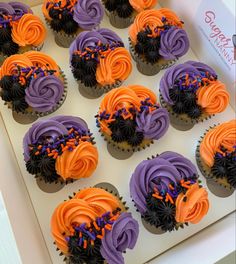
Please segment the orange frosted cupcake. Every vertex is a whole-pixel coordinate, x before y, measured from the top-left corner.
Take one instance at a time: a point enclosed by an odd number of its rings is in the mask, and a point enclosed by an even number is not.
[[[33,15],[33,13],[29,6],[19,2],[11,2],[7,3],[0,3],[0,56],[5,57],[18,53],[22,53],[29,50],[39,50],[41,49],[46,36],[46,30],[41,20],[37,16]]]
[[[130,195],[137,209],[140,213],[142,217],[142,221],[145,227],[151,232],[157,234],[158,228],[162,232],[172,231],[189,224],[198,224],[207,215],[209,208],[209,202],[207,190],[201,186],[198,178],[196,166],[191,161],[180,154],[170,151],[166,151],[155,157],[142,161],[136,168],[130,180]]]
[[[113,0],[103,0],[104,5],[106,9],[110,22],[114,27],[119,28],[127,28],[133,21],[136,15],[142,11],[145,10],[153,8],[157,3],[157,0],[117,0],[119,1]]]
[[[163,107],[167,109],[170,115],[170,119],[172,126],[179,130],[189,130],[197,123],[201,122],[207,119],[212,115],[222,112],[226,109],[229,103],[229,94],[224,83],[219,81],[216,72],[209,66],[203,63],[194,61],[188,61],[186,62],[172,67],[167,70],[161,79],[160,84],[160,101]]]
[[[179,58],[186,54],[189,48],[189,40],[186,32],[183,28],[183,23],[177,15],[172,11],[166,8],[162,8],[158,10],[146,10],[137,15],[133,23],[129,29],[129,37],[130,51],[134,60],[136,61],[137,69],[143,74],[150,76],[157,74],[162,69],[164,69],[170,66]]]
[[[55,38],[56,43],[61,47],[68,48],[72,42],[78,34],[85,30],[93,30],[98,27],[103,17],[104,13],[103,7],[100,0],[65,0],[44,0],[42,8],[43,13],[47,23],[53,31]]]
[[[23,139],[24,157],[26,168],[29,173],[44,181],[46,183],[66,183],[70,181],[88,177],[92,175],[96,168],[98,163],[98,152],[94,144],[92,136],[85,121],[79,117],[67,116],[56,116],[51,118],[34,123],[28,131]]]
[[[93,187],[81,190],[68,200],[58,205],[53,214],[51,220],[51,230],[53,238],[57,247],[61,252],[65,261],[71,264],[86,263],[90,263],[103,264],[107,263],[112,264],[125,264],[123,253],[128,249],[133,249],[137,241],[139,230],[138,222],[132,218],[131,213],[127,213],[124,205],[118,196],[102,189]]]
[[[23,54],[12,55],[5,60],[0,71],[0,94],[6,105],[12,109],[15,120],[19,122],[31,122],[39,117],[47,115],[57,110],[65,100],[67,92],[67,84],[65,76],[55,61],[49,56],[41,52],[35,51],[30,51]]]
[[[143,149],[151,144],[155,140],[159,140],[167,132],[169,125],[169,121],[168,112],[158,105],[156,96],[152,91],[145,87],[138,85],[129,85],[131,86],[117,88],[109,92],[102,100],[97,117],[97,125],[105,139],[112,146],[124,152],[132,152]]]
[[[213,179],[217,184],[222,185],[229,190],[235,190],[236,186],[236,119],[209,128],[204,135],[201,140],[196,152],[196,157],[198,166],[204,176],[208,179]]]
[[[128,51],[124,47],[124,45],[120,37],[115,33],[108,29],[102,28],[95,31],[84,31],[74,40],[70,47],[70,61],[73,75],[79,83],[79,88],[86,94],[97,97],[108,91],[121,85],[122,82],[128,78],[132,70],[131,56]]]

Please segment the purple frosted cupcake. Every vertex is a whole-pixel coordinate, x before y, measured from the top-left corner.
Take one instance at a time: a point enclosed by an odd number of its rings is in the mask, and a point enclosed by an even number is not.
[[[72,72],[79,84],[80,93],[88,97],[98,97],[114,88],[120,86],[122,82],[128,78],[132,70],[131,56],[128,51],[124,47],[124,45],[120,37],[112,31],[108,29],[103,28],[95,31],[84,31],[73,41],[70,47],[70,63],[72,68]]]
[[[98,153],[97,149],[94,145],[93,138],[85,121],[79,117],[69,116],[56,116],[48,119],[39,121],[33,124],[24,137],[23,142],[24,157],[26,168],[26,170],[37,178],[37,182],[40,188],[39,182],[40,180],[44,184],[52,183],[57,184],[61,187],[65,184],[71,181],[89,177],[96,169],[98,162]]]
[[[208,193],[199,183],[196,168],[192,162],[178,153],[167,151],[156,157],[141,162],[136,168],[130,180],[130,194],[134,203],[141,215],[146,228],[150,230],[151,225],[154,229],[160,229],[165,232],[168,231],[172,231],[189,223],[198,224],[207,213],[209,208]]]
[[[162,69],[164,69],[170,66],[179,58],[186,54],[189,48],[189,40],[186,32],[183,28],[183,23],[173,11],[165,8],[162,8],[158,10],[146,10],[137,15],[133,23],[129,29],[129,37],[130,51],[134,60],[136,61],[137,69],[143,74],[150,76],[157,74]]]
[[[221,112],[225,110],[229,103],[229,94],[226,89],[225,85],[218,80],[216,72],[210,67],[204,63],[193,61],[189,61],[172,67],[166,71],[160,82],[160,101],[163,107],[167,109],[170,115],[170,119],[172,126],[179,130],[190,130],[196,123],[201,122],[213,115]]]
[[[60,1],[54,0],[45,0],[42,8],[47,24],[51,27],[54,32],[56,42],[59,46],[67,48],[69,47],[71,43],[80,32],[86,30],[90,30],[94,29],[98,27],[103,17],[104,13],[103,7],[100,0],[78,0],[80,1],[72,0],[64,0]]]
[[[33,15],[33,13],[29,6],[19,2],[11,2],[7,3],[0,3],[0,66],[6,57],[7,57],[17,53],[23,53],[30,50],[41,50],[44,40],[46,36],[46,29],[43,24],[43,23],[37,16]]]

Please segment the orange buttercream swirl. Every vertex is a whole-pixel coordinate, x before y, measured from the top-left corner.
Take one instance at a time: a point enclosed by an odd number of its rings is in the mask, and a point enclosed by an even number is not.
[[[225,85],[219,81],[216,81],[211,83],[207,86],[200,87],[197,91],[197,103],[203,108],[206,113],[211,114],[219,113],[225,110],[229,103],[229,94],[226,89]]]
[[[96,77],[97,81],[102,85],[106,85],[113,84],[117,81],[123,81],[128,78],[132,70],[132,68],[131,57],[129,53],[125,48],[121,47],[120,47],[105,53],[105,58],[101,58],[98,67],[97,66]]]
[[[148,9],[152,8],[157,4],[157,0],[129,0],[129,2],[134,9],[138,12],[140,12],[146,9]]]
[[[199,223],[203,217],[207,214],[209,207],[208,193],[207,193],[206,189],[199,186],[197,182],[191,186],[190,187],[184,195],[184,193],[180,193],[177,198],[176,203],[176,221],[180,223],[191,222],[189,223],[195,224]]]
[[[30,14],[24,14],[20,19],[20,20],[12,24],[12,40],[20,46],[25,46],[30,45],[37,46],[42,45],[44,41],[46,36],[46,29],[42,22],[37,16]]]
[[[93,173],[97,166],[98,162],[98,153],[97,149],[92,143],[88,142],[82,142],[72,151],[68,151],[63,152],[63,154],[57,157],[56,162],[56,170],[59,175],[65,180],[70,178],[74,179],[78,179],[88,177]]]
[[[19,66],[25,68],[33,66],[32,62],[23,54],[16,54],[7,58],[3,63],[1,69],[0,78],[1,78],[5,75],[13,75],[14,72],[17,71],[17,66]]]
[[[219,151],[221,146],[222,146],[228,150],[232,151],[232,147],[236,145],[236,119],[235,119],[228,122],[223,123],[211,129],[210,130],[204,137],[200,145],[200,156],[203,161],[207,166],[212,167],[214,164],[214,159],[215,153]]]
[[[114,196],[110,193],[102,189],[98,188],[88,188],[78,192],[73,198],[60,204],[55,210],[52,216],[51,221],[51,231],[57,246],[64,254],[68,254],[68,246],[65,237],[73,235],[74,230],[73,227],[78,226],[82,224],[90,225],[97,217],[101,217],[104,213],[108,212],[112,212],[120,206],[120,201]]]
[[[167,23],[171,25],[178,26],[176,27],[182,28],[183,26],[183,24],[178,16],[171,10],[167,8],[160,8],[159,10],[167,20]]]
[[[129,85],[128,88],[134,91],[136,94],[140,99],[142,101],[148,98],[150,98],[150,102],[154,104],[158,103],[157,102],[157,98],[155,94],[155,93],[143,86],[139,85]]]
[[[46,54],[42,52],[34,51],[29,51],[23,54],[32,62],[33,66],[41,67],[43,69],[52,70],[56,71],[55,74],[57,77],[60,73],[60,70],[57,64],[54,59],[53,59],[49,56]]]

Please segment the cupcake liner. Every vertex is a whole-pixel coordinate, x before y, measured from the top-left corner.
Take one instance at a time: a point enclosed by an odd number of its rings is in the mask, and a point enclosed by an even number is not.
[[[160,90],[159,92],[159,100],[162,107],[166,109],[169,113],[170,121],[171,125],[178,130],[185,131],[189,130],[194,127],[195,124],[202,122],[209,119],[215,115],[211,115],[204,113],[199,117],[200,118],[194,119],[190,118],[187,114],[176,114],[172,109],[171,105],[168,104],[164,101],[163,96],[162,97]]]
[[[102,2],[104,6],[105,12],[108,17],[110,22],[113,27],[121,29],[128,28],[133,22],[135,18],[136,14],[135,10],[129,17],[125,18],[119,17],[117,13],[113,11],[111,12],[108,11],[105,7],[105,2],[106,1],[102,0]]]
[[[64,91],[62,96],[60,100],[57,104],[57,105],[53,107],[50,111],[42,112],[35,111],[32,109],[30,109],[26,111],[17,113],[17,112],[12,109],[12,105],[11,102],[4,102],[4,104],[8,106],[8,108],[12,110],[12,115],[16,122],[23,124],[29,124],[33,122],[39,118],[40,117],[46,116],[54,112],[61,107],[65,100],[67,95],[67,79],[63,71],[60,71],[60,75],[64,80]]]
[[[118,88],[124,82],[120,81],[117,81],[113,84],[111,85],[101,86],[98,84],[92,87],[85,86],[80,80],[78,80],[79,88],[80,93],[85,97],[91,99],[95,98],[99,98],[101,96],[105,93],[106,93],[115,88]]]
[[[127,142],[123,142],[119,143],[113,141],[111,137],[105,133],[103,133],[100,129],[99,132],[100,132],[102,137],[104,137],[104,140],[107,141],[107,147],[108,151],[114,158],[122,160],[126,159],[132,156],[134,152],[140,151],[150,146],[150,145],[154,143],[154,141],[149,139],[144,139],[141,145],[136,147],[134,147],[130,146]]]
[[[55,41],[57,45],[63,48],[69,48],[74,39],[76,38],[79,33],[83,31],[81,28],[78,29],[76,33],[72,34],[71,35],[67,34],[63,31],[62,30],[58,32],[53,29],[52,28],[49,20],[45,18],[47,26],[52,30],[54,35]]]
[[[217,178],[212,174],[211,169],[211,168],[207,166],[201,158],[200,153],[200,146],[206,134],[212,129],[217,126],[216,123],[215,125],[206,130],[206,131],[199,141],[196,149],[195,156],[198,167],[202,174],[205,178],[207,182],[207,185],[211,192],[217,196],[222,197],[227,197],[231,195],[234,191],[234,190],[228,182],[226,178]]]
[[[162,70],[168,68],[174,64],[179,59],[171,60],[167,60],[161,59],[157,62],[153,64],[152,64],[148,62],[141,56],[136,52],[130,38],[129,39],[129,50],[132,57],[135,60],[138,71],[143,74],[148,76],[152,76],[157,74],[158,73]]]
[[[126,201],[123,201],[123,197],[120,196],[118,191],[115,186],[107,182],[103,182],[98,184],[97,184],[89,188],[99,188],[104,190],[112,194],[117,197],[120,201],[121,208],[120,208],[122,212],[125,212],[130,208],[126,206]],[[64,257],[63,261],[67,264],[71,264],[69,257],[70,256],[65,256],[60,250],[59,248],[56,248],[56,251],[60,251],[59,256],[63,256]],[[74,195],[67,198],[72,199],[76,192],[74,192],[73,194]],[[106,260],[104,260],[103,264],[108,264]],[[54,245],[57,245],[55,244],[57,243],[53,242]],[[78,192],[81,190],[83,189],[79,189]],[[86,189],[87,187],[83,188]]]

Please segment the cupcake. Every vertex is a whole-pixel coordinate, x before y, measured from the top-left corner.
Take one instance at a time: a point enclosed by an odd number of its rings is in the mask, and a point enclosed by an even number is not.
[[[149,225],[156,229],[161,229],[163,232],[176,230],[188,223],[195,224],[199,223],[207,213],[209,208],[208,194],[206,189],[199,184],[196,168],[192,162],[178,153],[167,151],[156,157],[142,161],[136,168],[130,180],[130,194],[137,209],[140,213],[145,227]]]
[[[91,176],[97,167],[98,159],[98,152],[94,144],[92,136],[85,121],[79,117],[67,116],[56,116],[40,121],[33,124],[24,137],[23,141],[24,157],[26,168],[28,172],[46,183],[67,183],[74,180]]]
[[[18,53],[22,53],[29,50],[39,50],[41,49],[46,36],[46,30],[42,22],[39,17],[35,16],[29,6],[19,2],[10,2],[8,3],[0,3],[0,64],[7,57],[14,54]]]
[[[224,84],[218,80],[216,72],[209,66],[200,62],[190,61],[172,67],[166,71],[160,82],[160,101],[163,107],[167,109],[170,115],[171,124],[177,129],[182,130],[189,130],[197,123],[205,120],[217,113],[223,112],[229,104],[229,95]]]
[[[122,82],[128,78],[132,70],[132,66],[131,57],[128,51],[124,48],[124,44],[119,36],[109,29],[102,28],[92,32],[86,31],[81,33],[73,42],[70,47],[70,62],[73,75],[79,83],[79,89],[82,89],[84,92],[98,97],[114,88],[120,86]]]
[[[100,264],[125,264],[123,254],[128,249],[134,249],[139,233],[139,227],[137,221],[131,217],[131,213],[127,213],[124,205],[118,197],[109,192],[99,188],[88,188],[77,192],[74,196],[58,205],[53,214],[51,220],[51,230],[53,238],[57,247],[65,257],[66,262],[72,264],[79,264],[77,263],[89,264],[93,263]]]
[[[146,10],[137,15],[133,23],[129,29],[129,39],[130,51],[134,60],[136,61],[137,69],[143,74],[150,76],[157,74],[160,70],[170,66],[179,58],[186,54],[189,48],[189,40],[186,32],[183,28],[183,23],[174,12],[166,8],[162,8],[157,10]]]
[[[236,119],[209,128],[201,139],[196,152],[196,158],[198,166],[203,175],[208,179],[212,180],[218,184],[223,186],[232,193],[236,188]]]
[[[169,125],[169,119],[167,110],[160,107],[157,102],[157,99],[154,93],[149,89],[139,85],[132,85],[125,87],[121,87],[113,90],[106,94],[100,105],[99,111],[97,117],[97,125],[105,139],[115,148],[125,152],[132,152],[143,149],[153,143],[153,140],[158,140],[167,132]]]
[[[68,48],[72,42],[76,37],[79,33],[85,30],[91,30],[99,26],[104,14],[104,11],[100,0],[44,0],[42,10],[47,23],[53,31],[55,36],[55,40],[57,44],[61,47]]]
[[[0,71],[0,94],[6,105],[11,108],[17,121],[17,116],[25,117],[23,121],[27,122],[27,118],[29,118],[29,122],[33,119],[37,119],[38,117],[47,115],[57,110],[61,106],[65,99],[67,94],[66,79],[64,74],[60,69],[56,62],[49,56],[41,52],[35,51],[30,51],[23,54],[12,55],[5,60]]]
[[[133,21],[136,15],[142,11],[148,9],[152,8],[157,4],[157,0],[117,0],[119,1],[113,0],[102,0],[102,1],[104,5],[111,24],[115,27],[118,28],[127,28]]]

